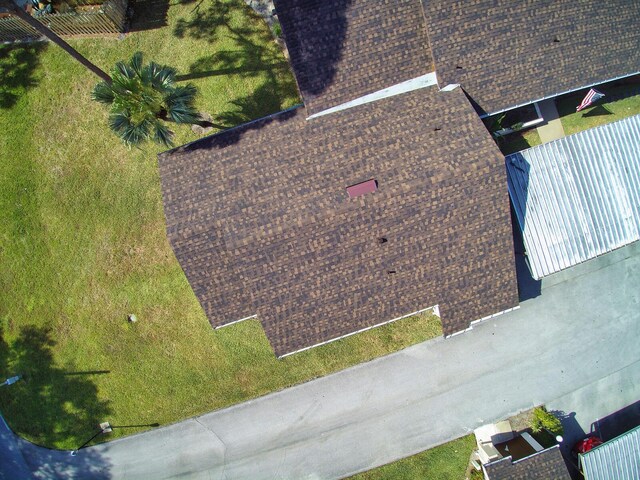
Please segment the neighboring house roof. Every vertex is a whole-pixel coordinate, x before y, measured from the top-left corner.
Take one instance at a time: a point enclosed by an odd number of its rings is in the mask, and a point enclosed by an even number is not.
[[[640,239],[640,114],[616,122],[587,130],[507,156],[506,161],[509,190],[523,237],[529,263],[534,278],[538,279]]]
[[[487,475],[488,480],[571,480],[564,461],[560,452],[559,445],[555,446],[514,462],[513,463],[511,457],[506,457],[484,465],[483,467]]]
[[[386,0],[382,1],[360,0],[277,0],[275,4],[299,87],[310,115],[396,84],[434,71],[422,8],[419,0]]]
[[[640,2],[624,0],[584,0],[580,1],[570,0],[423,0],[434,61],[441,86],[451,83],[461,84],[470,97],[488,114],[601,82],[640,71]]]
[[[308,121],[300,108],[232,129],[161,154],[159,160],[168,235],[174,251],[211,323],[216,327],[257,313],[278,357],[438,304],[446,334],[466,328],[470,321],[518,305],[508,201],[501,155],[461,90],[446,92],[425,88]],[[350,199],[346,187],[372,179],[378,180],[377,191]]]
[[[612,479],[621,480],[636,480],[640,478],[640,425],[630,431],[593,449],[585,454],[580,454],[580,463],[585,480],[608,480]]]

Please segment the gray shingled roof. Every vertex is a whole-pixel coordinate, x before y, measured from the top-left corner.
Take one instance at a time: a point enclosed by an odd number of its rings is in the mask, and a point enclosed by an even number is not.
[[[307,0],[276,0],[275,5],[286,41],[294,71],[309,114],[313,114],[404,81],[418,77],[434,70],[431,58],[422,8],[419,0]]]
[[[216,326],[257,314],[278,357],[439,303],[445,334],[465,329],[472,320],[515,306],[518,302],[505,174],[502,157],[460,89],[441,93],[434,87],[408,93],[309,121],[300,108],[230,130],[162,154],[159,161],[168,234],[173,249],[211,323]],[[377,192],[350,199],[345,187],[374,178],[380,183]],[[389,241],[379,245],[377,238],[386,237]]]
[[[640,71],[640,1],[611,0],[605,4],[597,0],[515,1],[509,0],[376,0],[375,5],[369,0],[277,0],[276,7],[283,29],[300,89],[310,114],[436,70],[441,86],[459,83],[483,112],[492,113]]]
[[[513,462],[511,457],[506,457],[488,464],[484,465],[488,480],[571,480],[566,465],[560,452],[559,445],[541,451],[528,457]]]
[[[460,84],[481,109],[489,113],[508,108],[640,71],[640,2],[624,0],[553,0],[423,0],[435,66],[442,86],[453,82]]]

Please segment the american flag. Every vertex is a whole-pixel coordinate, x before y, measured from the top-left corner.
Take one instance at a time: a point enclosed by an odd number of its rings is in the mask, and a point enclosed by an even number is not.
[[[596,101],[606,96],[600,92],[599,92],[592,88],[588,92],[584,98],[581,103],[576,109],[577,113],[578,112],[585,108],[589,106]]]

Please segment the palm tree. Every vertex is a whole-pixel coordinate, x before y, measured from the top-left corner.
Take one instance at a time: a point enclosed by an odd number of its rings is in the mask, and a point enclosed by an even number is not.
[[[110,83],[111,79],[108,74],[92,63],[83,56],[57,35],[55,33],[25,11],[11,0],[0,0],[0,9],[5,9],[22,20],[51,41],[59,46],[63,49],[92,72],[101,78],[105,83]]]
[[[92,93],[92,99],[111,106],[108,126],[128,145],[137,145],[149,139],[166,146],[172,146],[173,133],[163,122],[171,121],[177,123],[200,123],[200,118],[194,107],[194,101],[197,90],[192,84],[181,86],[175,84],[176,69],[159,65],[153,62],[143,66],[143,57],[141,52],[136,52],[128,63],[118,62],[112,71],[112,83],[101,82],[96,85]]]

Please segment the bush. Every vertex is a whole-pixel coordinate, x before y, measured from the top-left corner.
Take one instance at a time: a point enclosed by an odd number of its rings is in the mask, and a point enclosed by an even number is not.
[[[560,420],[546,410],[544,406],[534,408],[532,413],[531,428],[534,433],[538,433],[543,430],[547,430],[555,436],[562,435],[563,433],[563,428]]]
[[[282,36],[282,29],[281,24],[277,21],[275,22],[274,23],[272,29],[273,33],[277,38],[281,38]]]

